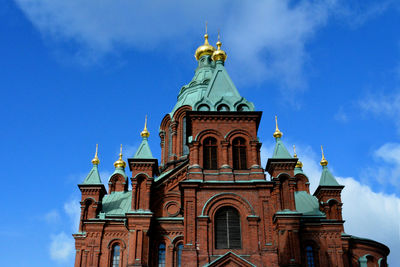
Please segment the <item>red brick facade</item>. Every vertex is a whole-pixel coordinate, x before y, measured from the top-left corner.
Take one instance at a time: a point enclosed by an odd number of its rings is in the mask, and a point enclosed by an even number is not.
[[[270,158],[265,169],[261,166],[260,149],[257,132],[262,112],[242,111],[227,112],[215,111],[193,111],[191,106],[183,105],[171,115],[166,115],[160,125],[161,151],[161,160],[132,158],[128,160],[132,190],[128,190],[128,180],[119,173],[110,177],[108,195],[103,185],[79,185],[82,192],[80,232],[74,235],[76,242],[76,254],[75,267],[100,267],[113,266],[114,251],[118,246],[118,266],[161,266],[165,260],[165,266],[376,266],[385,266],[389,249],[384,245],[374,241],[355,237],[344,233],[344,223],[341,212],[341,193],[343,186],[318,187],[313,198],[310,194],[308,178],[303,172],[294,172],[298,158]],[[233,248],[217,248],[217,226],[216,214],[226,207],[233,208],[239,215],[240,232],[231,234],[240,242]],[[115,215],[105,212],[103,197],[117,195],[114,202],[122,201],[122,196],[129,195],[127,211]],[[211,137],[216,141],[216,169],[205,170],[204,140]],[[240,137],[245,143],[240,160],[246,159],[245,169],[234,169],[233,141]],[[299,211],[301,196],[315,201],[316,211],[310,215]],[[111,201],[106,205],[120,205]],[[226,232],[232,231],[228,223]],[[184,151],[187,144],[189,155]],[[266,171],[272,178],[266,178]]]

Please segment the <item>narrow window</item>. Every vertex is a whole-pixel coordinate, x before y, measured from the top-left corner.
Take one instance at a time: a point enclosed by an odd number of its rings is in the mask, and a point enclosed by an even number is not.
[[[179,243],[176,248],[176,267],[181,267],[181,259],[183,247],[183,244],[181,243]]]
[[[203,165],[204,169],[212,170],[216,170],[218,165],[217,162],[217,142],[215,138],[209,137],[204,140],[203,147]]]
[[[172,154],[172,127],[169,127],[168,138],[168,156],[171,156]]]
[[[112,258],[111,267],[119,267],[120,257],[120,246],[118,245],[114,245],[112,251]]]
[[[166,247],[164,243],[162,243],[159,245],[158,256],[158,266],[161,267],[165,267],[165,257]]]
[[[246,148],[246,144],[244,138],[239,137],[233,140],[233,168],[238,170],[242,170],[247,169],[247,165]]]
[[[312,246],[307,246],[306,249],[306,255],[307,267],[315,267],[314,254]]]
[[[228,249],[241,248],[241,239],[240,218],[239,214],[237,210],[231,207],[220,208],[215,217],[215,244],[217,249]]]
[[[182,139],[183,147],[183,155],[188,155],[189,153],[189,149],[186,143],[187,143],[187,139],[186,126],[186,117],[183,117],[182,124],[182,133],[183,131],[182,137],[183,141]]]

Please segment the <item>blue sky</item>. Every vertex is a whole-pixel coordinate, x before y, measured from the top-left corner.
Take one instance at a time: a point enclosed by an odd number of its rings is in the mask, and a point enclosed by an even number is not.
[[[204,21],[208,21],[210,42],[215,43],[220,28],[223,47],[228,54],[226,67],[241,94],[254,103],[257,110],[264,111],[258,135],[263,144],[262,155],[265,163],[273,148],[274,115],[278,115],[280,128],[284,135],[283,139],[289,150],[293,143],[315,190],[320,174],[320,147],[322,143],[331,170],[346,187],[343,193],[345,228],[347,233],[371,238],[389,245],[392,251],[389,261],[394,267],[400,264],[393,256],[400,250],[400,62],[400,5],[394,1],[285,1],[279,0],[245,2],[239,1],[202,1],[201,5],[176,1],[118,1],[0,0],[0,118],[1,124],[0,137],[3,190],[0,196],[3,209],[0,224],[0,250],[5,252],[2,259],[3,265],[24,266],[72,266],[74,259],[72,232],[76,232],[80,193],[77,186],[90,170],[95,144],[99,143],[101,179],[106,183],[118,155],[119,145],[123,143],[125,156],[132,157],[141,140],[140,135],[146,113],[149,119],[150,143],[154,157],[160,155],[158,129],[161,120],[173,107],[180,88],[191,80],[196,64],[193,53],[203,41]]]

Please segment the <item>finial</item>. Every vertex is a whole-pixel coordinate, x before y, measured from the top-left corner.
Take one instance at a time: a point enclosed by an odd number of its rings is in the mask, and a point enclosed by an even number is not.
[[[145,123],[143,131],[141,133],[142,138],[148,138],[150,134],[147,129],[147,114],[145,117]]]
[[[302,168],[303,166],[302,162],[299,160],[298,160],[295,166],[297,168]],[[297,158],[298,158],[297,156],[295,144],[294,146],[293,144],[294,156],[292,157]]]
[[[204,55],[212,55],[215,50],[215,48],[209,44],[208,40],[207,25],[208,24],[206,21],[206,25],[204,38],[205,40],[203,45],[199,46],[195,52],[195,56],[196,60],[198,60]]]
[[[328,162],[325,158],[323,148],[321,144],[321,148],[322,158],[320,162],[320,165],[323,166],[327,166],[328,164]]]
[[[226,53],[221,48],[222,44],[220,40],[220,32],[218,29],[218,40],[216,44],[217,45],[217,49],[212,55],[212,60],[216,62],[219,61],[225,62],[225,61],[227,57]]]
[[[276,128],[275,132],[273,133],[273,137],[276,138],[281,138],[283,134],[282,131],[281,133],[278,127],[277,116],[275,116]]]
[[[95,155],[91,162],[92,162],[93,165],[97,165],[101,162],[100,161],[98,157],[98,144],[96,144],[96,150]]]
[[[114,165],[116,168],[121,167],[125,168],[126,166],[126,164],[124,160],[123,162],[122,155],[123,155],[122,152],[122,143],[120,147],[119,159],[116,161],[115,161]]]

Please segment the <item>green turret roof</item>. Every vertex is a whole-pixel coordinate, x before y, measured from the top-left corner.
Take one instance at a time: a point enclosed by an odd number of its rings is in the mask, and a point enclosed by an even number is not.
[[[336,179],[335,178],[329,170],[327,166],[323,166],[322,165],[323,169],[320,180],[319,185],[320,186],[340,186]]]
[[[91,170],[85,179],[83,183],[84,184],[88,185],[91,184],[102,184],[98,170],[98,166],[97,164],[93,164],[93,166]]]
[[[192,110],[209,111],[217,111],[220,105],[224,104],[228,107],[230,111],[254,111],[254,104],[248,101],[240,95],[237,89],[233,83],[226,70],[222,61],[215,62],[211,60],[211,55],[204,55],[199,59],[197,68],[194,76],[191,82],[187,85],[183,86],[178,96],[178,100],[170,115],[172,116],[176,110],[185,105],[191,106]]]
[[[292,157],[286,148],[281,140],[281,138],[276,138],[276,143],[274,151],[272,158],[280,158],[291,159]]]
[[[127,176],[125,172],[125,169],[122,167],[116,167],[113,173],[110,177],[110,178],[115,174],[120,174],[126,178],[127,178]]]
[[[148,142],[147,137],[143,137],[142,141],[137,151],[134,156],[134,158],[148,159],[152,159],[154,158],[150,149]]]

